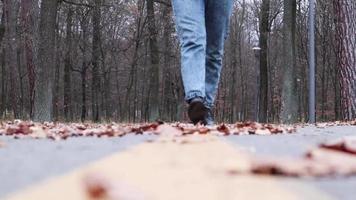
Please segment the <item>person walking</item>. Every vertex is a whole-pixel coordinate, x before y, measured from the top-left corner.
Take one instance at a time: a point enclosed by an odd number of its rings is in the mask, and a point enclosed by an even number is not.
[[[181,52],[181,71],[185,93],[185,101],[189,104],[188,113],[189,118],[194,124],[201,123],[205,125],[214,125],[214,120],[212,111],[217,92],[222,65],[224,46],[224,42],[228,34],[229,23],[233,5],[233,0],[172,0],[172,4],[177,33],[180,44]]]

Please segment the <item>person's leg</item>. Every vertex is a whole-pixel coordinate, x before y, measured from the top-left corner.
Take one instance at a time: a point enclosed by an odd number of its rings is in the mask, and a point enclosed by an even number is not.
[[[206,95],[205,82],[206,75],[205,71],[206,53],[206,40],[205,17],[205,0],[172,0],[172,2],[178,37],[180,42],[181,52],[181,71],[185,93],[185,100],[188,102],[193,99],[198,97],[204,99]]]
[[[206,61],[206,82],[205,86],[206,96],[205,106],[210,109],[213,107],[218,87],[222,65],[223,54],[224,50],[224,42],[227,36],[228,32],[230,17],[232,10],[233,0],[206,0],[206,26],[207,38]]]

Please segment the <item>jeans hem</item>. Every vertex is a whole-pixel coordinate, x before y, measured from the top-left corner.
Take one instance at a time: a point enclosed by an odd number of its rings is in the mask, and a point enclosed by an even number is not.
[[[190,92],[187,96],[186,94],[185,100],[188,104],[189,102],[189,101],[195,98],[200,98],[204,100],[205,102],[205,95],[203,95],[203,93],[199,91],[192,91],[194,92]]]

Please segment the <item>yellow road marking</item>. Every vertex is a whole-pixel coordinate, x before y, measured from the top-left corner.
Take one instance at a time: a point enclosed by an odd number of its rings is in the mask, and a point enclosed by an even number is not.
[[[218,138],[206,136],[195,136],[188,140],[194,143],[180,144],[172,142],[157,142],[140,144],[126,151],[115,154],[64,175],[47,180],[8,197],[8,200],[75,200],[87,199],[82,184],[84,176],[91,173],[99,173],[113,180],[126,183],[136,188],[145,195],[145,199],[154,200],[226,200],[262,200],[270,200],[332,199],[311,186],[302,184],[296,181],[278,178],[243,175],[230,175],[225,172],[229,169],[238,168],[242,170],[248,166],[247,157],[229,144]],[[208,140],[209,141],[199,142],[203,140]]]

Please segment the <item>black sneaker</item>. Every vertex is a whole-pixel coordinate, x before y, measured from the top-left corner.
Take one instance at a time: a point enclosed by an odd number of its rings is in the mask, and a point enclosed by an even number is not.
[[[204,107],[203,99],[201,98],[193,98],[193,99],[189,101],[188,115],[193,124],[196,124],[200,122],[204,123],[206,115],[207,115],[207,110],[205,106]]]
[[[205,117],[204,124],[209,126],[213,126],[215,124],[212,110],[211,109],[207,109],[207,113]]]

